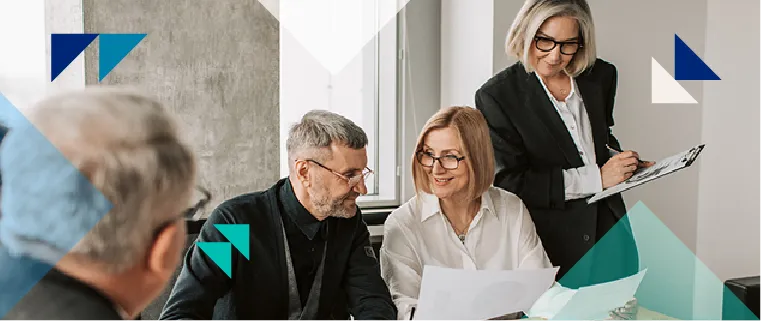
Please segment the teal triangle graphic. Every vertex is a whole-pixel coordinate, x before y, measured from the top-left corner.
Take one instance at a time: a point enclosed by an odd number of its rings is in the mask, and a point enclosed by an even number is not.
[[[695,256],[693,252],[653,213],[641,202],[639,202],[559,281],[560,285],[589,283],[585,277],[602,274],[609,276],[620,274],[631,269],[615,263],[621,256],[616,257],[615,251],[620,251],[620,239],[628,236],[631,230],[636,241],[636,254],[626,250],[626,257],[637,256],[639,264],[634,271],[620,277],[630,276],[641,270],[648,269],[635,295],[640,309],[657,314],[644,316],[645,320],[665,317],[686,320],[696,320],[737,318],[748,320],[759,320],[735,295],[730,292],[719,278]],[[595,284],[602,282],[591,282]]]
[[[224,273],[231,277],[231,244],[227,242],[196,242],[196,244]]]
[[[232,244],[246,259],[250,259],[249,256],[249,242],[250,244],[249,225],[247,224],[214,224],[215,228],[229,240]]]
[[[99,81],[102,81],[112,70],[119,62],[121,62],[146,35],[147,34],[107,34],[100,34],[99,41]]]
[[[7,314],[50,270],[57,262],[88,234],[97,223],[111,211],[113,205],[46,136],[0,93],[0,123],[9,129],[0,146],[0,171],[2,175],[2,197],[0,201],[1,218],[0,223],[0,300],[0,319],[4,319]],[[50,113],[49,117],[59,117]]]

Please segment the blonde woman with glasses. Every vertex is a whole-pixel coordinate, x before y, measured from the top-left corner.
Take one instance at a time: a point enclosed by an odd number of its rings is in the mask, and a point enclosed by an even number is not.
[[[512,193],[493,186],[494,158],[486,121],[478,110],[468,107],[452,107],[441,110],[428,121],[418,139],[412,165],[412,174],[417,192],[416,196],[390,214],[385,223],[384,241],[380,253],[381,270],[398,310],[399,319],[412,319],[417,302],[424,265],[476,270],[490,269],[497,270],[544,268],[552,267],[539,239],[528,211],[520,199]]]
[[[560,268],[558,278],[564,286],[575,287],[612,280],[638,272],[638,255],[628,222],[624,220],[617,232],[606,235],[627,212],[620,193],[591,205],[585,201],[595,193],[628,179],[637,168],[651,166],[652,162],[641,161],[635,151],[621,151],[621,145],[611,131],[617,82],[616,66],[596,57],[595,30],[589,6],[585,0],[528,0],[520,10],[508,33],[506,44],[507,53],[517,58],[518,62],[495,75],[475,93],[476,106],[488,120],[496,159],[495,185],[517,194],[526,204],[552,263]],[[571,278],[560,280],[605,235],[607,247],[595,252],[595,263],[577,267]]]

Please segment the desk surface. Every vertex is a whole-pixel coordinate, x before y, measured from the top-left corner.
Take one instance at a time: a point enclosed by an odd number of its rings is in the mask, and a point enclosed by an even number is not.
[[[643,307],[639,307],[638,310],[637,316],[637,320],[678,320],[676,319],[657,312],[649,310]]]
[[[660,313],[647,309],[643,307],[638,308],[637,316],[636,320],[677,320],[679,319],[672,318]],[[541,318],[526,318],[529,320],[545,320],[547,319]]]

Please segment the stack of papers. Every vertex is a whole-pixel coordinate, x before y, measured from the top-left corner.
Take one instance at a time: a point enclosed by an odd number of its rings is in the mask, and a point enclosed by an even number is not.
[[[634,275],[614,281],[583,287],[576,290],[555,286],[543,295],[530,310],[527,314],[530,317],[565,320],[602,320],[610,318],[611,311],[624,306],[633,298],[647,270],[647,268]]]
[[[445,320],[454,319],[459,320],[488,319],[503,316],[511,313],[528,311],[531,307],[553,284],[558,268],[527,270],[471,270],[455,269],[426,265],[424,269],[419,297],[415,314],[415,319],[428,320]]]
[[[565,288],[554,281],[558,268],[526,270],[474,270],[454,269],[425,265],[414,319],[425,320],[482,320],[499,318],[512,313],[523,312],[530,318],[573,320],[601,320],[610,318],[611,311],[623,307],[633,298],[647,270],[646,269],[632,276],[613,281],[575,289]]]

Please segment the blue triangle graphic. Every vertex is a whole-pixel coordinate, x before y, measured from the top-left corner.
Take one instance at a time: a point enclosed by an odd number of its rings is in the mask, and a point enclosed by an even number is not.
[[[102,81],[112,70],[117,64],[123,60],[146,35],[147,34],[101,34],[99,42],[99,81]]]
[[[197,246],[225,273],[231,278],[231,244],[227,242],[196,242]]]
[[[229,240],[232,244],[246,259],[250,259],[249,254],[249,242],[250,244],[249,225],[247,224],[214,224],[215,228]]]
[[[0,146],[0,171],[2,175],[2,198],[0,202],[2,217],[0,221],[0,304],[0,318],[4,318],[7,314],[50,270],[57,261],[74,247],[112,208],[112,204],[42,133],[0,93],[0,122],[9,129]],[[76,217],[76,222],[61,224],[62,217]],[[43,244],[56,250],[40,251]],[[45,256],[44,262],[39,256]]]
[[[51,82],[55,80],[66,67],[83,52],[88,45],[99,35],[97,34],[51,34]]]
[[[661,319],[665,317],[686,320],[712,320],[731,319],[758,320],[748,307],[743,304],[706,265],[702,263],[690,249],[654,214],[641,202],[639,202],[558,282],[562,285],[586,282],[591,269],[592,274],[612,275],[621,274],[623,267],[612,263],[621,259],[614,256],[621,252],[619,239],[633,233],[636,243],[636,252],[625,251],[627,256],[637,256],[640,265],[629,276],[640,270],[648,269],[635,295],[642,315],[638,315],[638,319]]]
[[[717,74],[712,71],[710,67],[706,65],[704,61],[683,41],[675,34],[674,60],[675,62],[675,80],[720,80]]]

